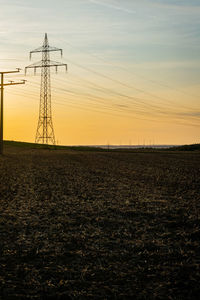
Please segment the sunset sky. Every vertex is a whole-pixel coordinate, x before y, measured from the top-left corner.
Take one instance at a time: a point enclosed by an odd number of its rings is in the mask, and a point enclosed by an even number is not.
[[[6,76],[7,80],[27,79],[27,84],[5,88],[5,122],[4,139],[34,142],[39,113],[40,77],[40,70],[35,77],[31,69],[24,77],[24,67],[41,60],[41,54],[34,54],[29,62],[29,52],[42,45],[45,32],[47,32],[50,45],[63,49],[64,54],[62,59],[57,52],[51,54],[51,60],[68,63],[68,73],[61,67],[57,75],[51,68],[52,104],[53,122],[57,144],[66,145],[125,144],[186,144],[200,142],[200,17],[200,0],[56,0],[0,0],[1,7],[0,30],[0,71],[7,70],[13,70],[18,67],[22,68],[20,75]]]

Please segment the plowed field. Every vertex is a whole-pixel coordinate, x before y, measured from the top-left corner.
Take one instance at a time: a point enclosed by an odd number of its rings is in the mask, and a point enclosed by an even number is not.
[[[130,299],[130,297],[137,299],[199,299],[200,289],[200,152],[131,152],[104,152],[32,149],[7,147],[4,156],[0,158],[0,299]]]

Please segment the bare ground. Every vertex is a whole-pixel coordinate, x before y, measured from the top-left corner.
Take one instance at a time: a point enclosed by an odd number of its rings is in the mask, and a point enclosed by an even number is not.
[[[169,152],[144,153],[87,152],[31,149],[7,147],[4,155],[0,160],[0,299],[130,299],[130,297],[137,299],[199,299],[200,287],[200,153]]]

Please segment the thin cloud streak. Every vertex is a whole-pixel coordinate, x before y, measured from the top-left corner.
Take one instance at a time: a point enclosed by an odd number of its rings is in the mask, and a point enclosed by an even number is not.
[[[149,61],[144,62],[134,63],[128,65],[133,68],[135,67],[145,69],[187,69],[199,69],[200,67],[200,61],[190,59],[192,60],[188,60],[178,61],[179,60],[173,61],[163,61],[165,60],[159,61],[155,61],[147,62]]]
[[[163,9],[167,9],[175,11],[179,13],[191,13],[198,14],[200,10],[200,5],[198,4],[196,4],[188,3],[188,1],[184,3],[183,1],[181,2],[174,1],[174,3],[170,3],[166,1],[160,2],[161,1],[156,2],[151,0],[144,0],[143,3],[144,4],[154,7],[160,8]]]
[[[124,8],[115,4],[110,3],[106,3],[102,1],[94,0],[89,0],[89,2],[95,4],[103,6],[117,10],[125,12],[131,14],[135,14],[136,12],[132,10]]]

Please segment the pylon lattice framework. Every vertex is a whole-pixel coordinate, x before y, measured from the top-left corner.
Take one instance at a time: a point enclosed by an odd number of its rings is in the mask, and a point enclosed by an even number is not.
[[[62,56],[62,49],[57,48],[49,46],[47,35],[45,32],[45,36],[43,46],[36,49],[30,52],[30,60],[33,53],[37,53],[42,52],[42,59],[41,61],[28,66],[25,69],[25,74],[28,68],[33,68],[35,74],[37,68],[41,68],[41,78],[40,99],[39,116],[36,134],[35,143],[51,144],[55,145],[55,136],[53,126],[52,116],[51,103],[51,88],[50,71],[50,67],[55,66],[57,72],[58,66],[65,66],[67,71],[67,64],[65,64],[53,61],[50,60],[50,51],[60,51]]]

